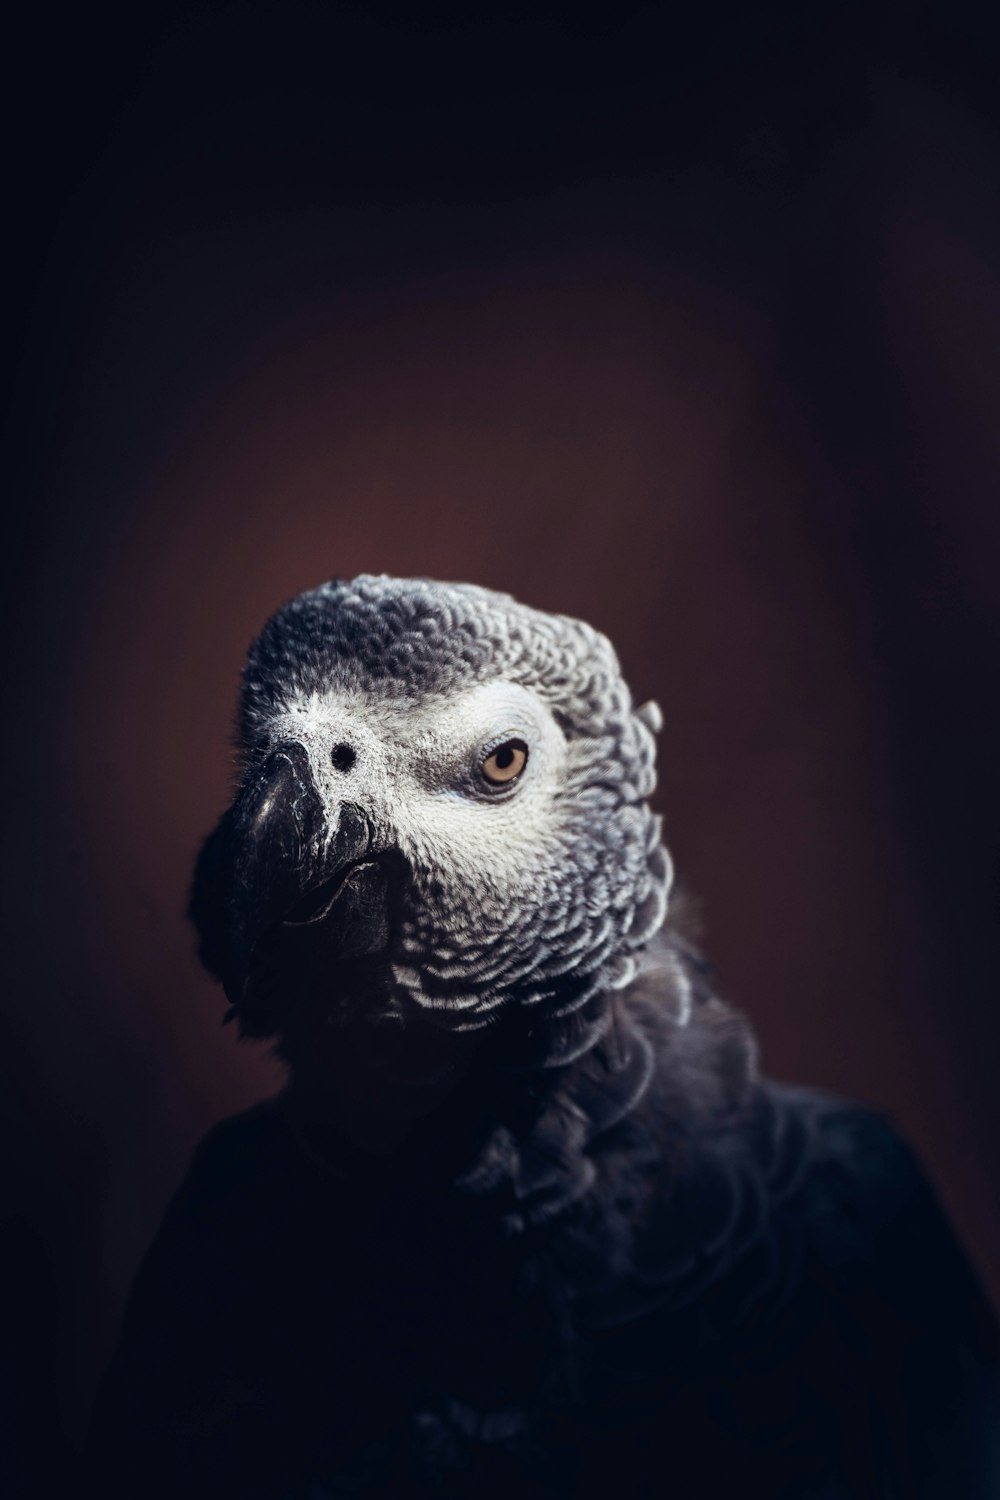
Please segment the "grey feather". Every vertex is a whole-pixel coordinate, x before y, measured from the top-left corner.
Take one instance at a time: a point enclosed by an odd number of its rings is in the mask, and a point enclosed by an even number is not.
[[[93,1450],[100,1494],[312,1500],[339,1494],[584,1497],[670,1495],[680,1500],[983,1500],[1000,1490],[995,1327],[978,1286],[913,1158],[872,1111],[761,1081],[749,1024],[716,996],[671,885],[672,867],[651,807],[659,709],[634,705],[609,642],[588,626],[468,585],[364,577],[311,590],[277,612],[249,653],[240,711],[241,772],[233,803],[200,856],[191,905],[206,963],[222,980],[244,1034],[272,1037],[291,1068],[282,1097],[213,1133],[203,1146],[137,1281],[124,1339],[99,1401]],[[499,745],[511,774],[485,775]]]

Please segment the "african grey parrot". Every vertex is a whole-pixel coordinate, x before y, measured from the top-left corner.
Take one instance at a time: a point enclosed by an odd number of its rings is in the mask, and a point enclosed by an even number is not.
[[[285,1092],[207,1136],[140,1270],[95,1416],[88,1467],[96,1496],[314,1500],[337,1496],[662,1497],[666,1500],[986,1500],[1000,1494],[995,1330],[978,1285],[912,1155],[878,1114],[837,1099],[760,1080],[748,1024],[712,994],[707,968],[668,907],[672,868],[653,812],[655,705],[635,709],[610,643],[592,628],[475,586],[365,576],[304,592],[272,617],[248,655],[240,710],[241,780],[233,803],[199,856],[191,906],[206,966],[220,979],[243,1034],[274,1039],[290,1070]]]

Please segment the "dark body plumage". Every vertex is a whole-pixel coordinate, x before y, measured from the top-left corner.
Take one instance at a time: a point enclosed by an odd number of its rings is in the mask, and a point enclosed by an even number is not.
[[[384,969],[337,934],[336,966],[350,1001],[316,999],[327,947],[302,946],[299,920],[263,941],[257,871],[281,883],[287,823],[249,861],[243,852],[283,796],[295,810],[299,864],[310,829],[308,762],[265,739],[227,824],[203,855],[194,905],[205,949],[249,1031],[275,1033],[293,1071],[282,1097],[216,1129],[203,1144],[141,1271],[94,1419],[90,1466],[95,1495],[316,1500],[335,1495],[493,1497],[662,1496],[685,1500],[987,1500],[1000,1493],[995,1334],[990,1311],[911,1154],[875,1112],[759,1080],[748,1026],[712,995],[704,965],[671,917],[662,929],[651,900],[668,867],[637,810],[648,791],[608,758],[575,762],[590,822],[558,824],[601,837],[616,807],[634,836],[628,901],[594,856],[606,896],[575,908],[605,934],[607,909],[624,912],[614,941],[572,939],[579,963],[562,965],[550,930],[537,945],[547,962],[500,983],[495,941],[463,971],[460,999],[440,980],[414,988],[439,960]],[[380,842],[371,780],[345,825],[354,869],[367,871],[384,846],[402,865],[363,876],[337,920],[403,957],[372,911],[401,908],[404,930],[453,954],[457,929],[413,919],[412,850],[397,829]],[[632,772],[646,754],[644,732],[612,673],[613,745],[633,735]],[[547,913],[525,895],[533,933]],[[515,924],[499,950],[518,949]],[[365,606],[380,590],[363,580]]]

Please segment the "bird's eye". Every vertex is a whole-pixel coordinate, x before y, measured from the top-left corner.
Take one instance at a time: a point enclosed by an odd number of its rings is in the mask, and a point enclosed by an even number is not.
[[[481,763],[482,774],[488,782],[497,786],[513,782],[522,772],[527,762],[528,748],[525,742],[519,739],[511,739],[496,747]]]

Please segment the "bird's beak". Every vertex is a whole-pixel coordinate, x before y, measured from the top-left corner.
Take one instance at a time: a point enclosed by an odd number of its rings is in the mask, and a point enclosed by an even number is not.
[[[328,992],[351,966],[385,952],[389,944],[396,873],[392,850],[381,847],[372,818],[358,805],[346,802],[329,812],[315,786],[305,749],[293,741],[277,747],[238,796],[230,818],[230,939],[223,981],[229,1001],[238,1011],[246,1031],[270,1031],[277,1016],[318,989]]]

